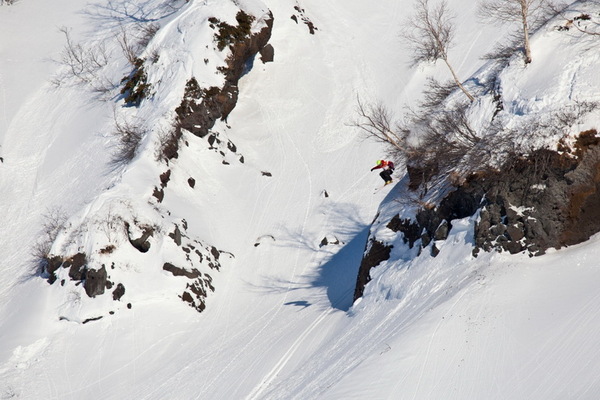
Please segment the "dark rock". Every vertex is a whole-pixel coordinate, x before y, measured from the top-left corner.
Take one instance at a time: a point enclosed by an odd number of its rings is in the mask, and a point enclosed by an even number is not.
[[[403,241],[411,247],[420,239],[422,248],[428,246],[433,239],[441,240],[447,237],[452,220],[469,216],[480,210],[479,219],[474,228],[475,256],[480,250],[489,251],[507,251],[513,254],[526,251],[531,255],[543,255],[548,248],[558,248],[582,242],[600,230],[600,138],[595,130],[581,133],[573,153],[541,149],[526,156],[515,155],[499,170],[487,170],[469,177],[443,199],[437,207],[421,208],[412,220],[394,216],[386,226],[394,232],[403,232]],[[365,285],[370,280],[368,270],[388,258],[390,249],[371,237],[372,249],[363,257],[355,291],[355,299],[361,296]],[[409,163],[407,169],[409,176],[409,189],[415,190],[437,173],[433,166],[414,166]],[[439,250],[433,245],[432,256]]]
[[[515,242],[519,241],[525,237],[525,234],[523,230],[523,224],[520,222],[506,226],[506,232],[508,235],[510,240]]]
[[[272,45],[268,44],[260,50],[261,58],[262,63],[273,62],[274,60],[274,49]]]
[[[86,255],[83,253],[78,253],[71,258],[70,260],[69,276],[72,280],[76,280],[80,281],[86,279]]]
[[[195,279],[199,277],[201,273],[196,269],[191,270],[193,271],[188,271],[184,269],[177,267],[170,263],[165,263],[163,266],[163,270],[170,272],[175,276],[184,276],[189,279]]]
[[[227,143],[227,147],[230,151],[234,153],[237,152],[237,147],[233,142],[229,141]]]
[[[149,237],[154,234],[154,229],[151,227],[144,227],[143,230],[142,236],[136,239],[131,239],[130,226],[126,221],[125,226],[128,233],[129,240],[132,246],[142,253],[146,253],[150,248],[151,244],[148,242]]]
[[[85,324],[90,322],[99,320],[103,318],[103,316],[99,316],[99,317],[90,318],[86,319],[81,323],[84,324]]]
[[[192,77],[186,86],[185,95],[180,105],[176,110],[179,122],[176,128],[180,137],[182,128],[200,137],[205,137],[218,119],[226,121],[229,114],[236,105],[239,90],[237,85],[248,63],[267,43],[270,38],[273,24],[273,17],[271,13],[269,18],[265,19],[266,25],[261,31],[237,41],[231,45],[231,55],[226,59],[227,66],[221,69],[225,76],[225,83],[222,88],[211,88],[205,91],[199,87],[197,81]],[[209,139],[211,146],[217,140],[214,136]]]
[[[106,285],[107,275],[106,269],[103,265],[102,268],[98,270],[90,269],[88,267],[85,278],[84,287],[86,293],[89,297],[93,298],[104,293]]]
[[[62,265],[63,261],[62,257],[58,256],[53,256],[44,260],[45,264],[43,268],[48,277],[47,279],[50,284],[53,284],[57,279],[55,272]]]
[[[215,260],[218,260],[220,256],[220,252],[215,246],[211,247],[210,251],[213,256]]]
[[[492,237],[496,237],[503,236],[506,232],[506,227],[505,225],[501,223],[497,223],[491,227],[489,231],[492,236]]]
[[[431,242],[431,236],[426,232],[424,232],[421,236],[421,246],[424,248],[428,246]]]
[[[196,187],[195,186],[195,179],[191,177],[190,177],[187,182],[188,182],[188,185],[192,188]]]
[[[521,243],[514,241],[507,241],[504,246],[505,249],[512,254],[516,254],[521,252],[522,250],[523,252],[523,247]]]
[[[163,203],[162,202],[164,199],[164,191],[162,188],[160,189],[156,187],[155,187],[152,195],[156,198],[159,203]]]
[[[166,187],[170,179],[171,174],[171,170],[170,169],[160,175],[161,187],[164,188]]]
[[[442,222],[435,231],[434,234],[434,239],[437,240],[446,240],[448,236],[450,229],[450,225],[447,220],[443,220]]]
[[[116,301],[120,300],[121,298],[125,293],[125,288],[123,284],[119,283],[116,287],[114,291],[112,293],[113,300]]]
[[[190,293],[186,291],[184,291],[181,297],[183,301],[189,303],[193,305],[194,303],[194,301]]]
[[[395,232],[400,232],[404,233],[403,238],[404,243],[408,243],[410,248],[413,247],[415,242],[420,239],[423,231],[423,229],[418,222],[407,219],[402,219],[397,215],[392,218],[392,220],[388,223],[387,228],[388,228]]]
[[[173,233],[169,233],[168,237],[169,236],[175,242],[177,246],[181,246],[182,242],[182,236],[178,226],[176,225],[175,224],[175,229]]]
[[[322,247],[331,244],[335,245],[339,245],[341,243],[338,238],[334,236],[334,240],[331,240],[326,237],[323,238],[319,245],[319,247]]]
[[[370,269],[378,265],[382,262],[389,259],[391,251],[393,246],[388,246],[378,241],[372,241],[371,246],[367,253],[363,258],[360,265],[354,295],[354,301],[363,295],[365,285],[371,280],[370,273]]]

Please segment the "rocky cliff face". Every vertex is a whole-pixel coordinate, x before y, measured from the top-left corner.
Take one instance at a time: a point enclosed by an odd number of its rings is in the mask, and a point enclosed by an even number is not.
[[[51,250],[42,261],[42,275],[51,285],[56,283],[68,290],[81,285],[89,298],[105,298],[111,294],[114,301],[130,301],[131,286],[138,286],[135,275],[143,271],[178,291],[177,297],[199,312],[205,309],[207,296],[214,290],[212,273],[220,271],[222,255],[234,256],[193,238],[188,232],[188,223],[184,218],[172,219],[170,210],[162,202],[181,188],[174,187],[172,182],[179,172],[168,169],[157,177],[158,185],[150,188],[148,198],[112,199],[108,205],[98,201],[95,213],[86,215],[77,226],[61,227],[62,234],[55,241]],[[237,27],[226,26],[233,31],[227,43],[227,66],[216,71],[225,75],[223,87],[201,88],[193,76],[187,83],[184,97],[175,111],[177,118],[172,132],[161,145],[158,160],[159,166],[170,168],[170,161],[179,157],[182,148],[184,132],[207,139],[207,145],[220,151],[236,152],[236,146],[229,141],[222,141],[211,129],[219,119],[225,120],[235,107],[238,95],[238,81],[254,58],[265,46],[270,38],[273,20],[269,12],[260,31],[252,33],[249,25],[244,28],[244,34],[238,34]],[[250,24],[255,18],[241,12],[243,22]],[[186,177],[189,187],[194,189],[196,180],[192,177]],[[78,320],[70,316],[60,316],[64,320]],[[89,321],[103,317],[94,315]]]
[[[437,206],[420,209],[413,219],[393,217],[386,226],[394,232],[401,232],[403,240],[410,247],[419,246],[420,251],[427,250],[435,257],[439,252],[434,241],[445,240],[452,228],[452,221],[479,213],[479,218],[474,230],[474,257],[481,251],[506,251],[512,254],[524,252],[532,256],[543,255],[548,248],[559,248],[583,242],[600,230],[600,138],[595,130],[582,132],[571,147],[561,143],[558,150],[540,149],[527,156],[512,156],[500,170],[483,172],[472,176],[444,197]],[[354,298],[361,297],[369,276],[370,269],[389,258],[392,246],[372,237],[360,266]],[[421,174],[411,182],[417,181]]]

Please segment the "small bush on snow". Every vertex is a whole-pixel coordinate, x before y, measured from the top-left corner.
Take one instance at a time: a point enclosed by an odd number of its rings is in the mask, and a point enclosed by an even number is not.
[[[151,84],[147,83],[147,76],[144,67],[144,59],[136,58],[133,63],[134,68],[132,72],[121,80],[121,83],[124,83],[124,87],[121,90],[121,94],[124,95],[124,100],[127,106],[139,106],[142,100],[147,97],[150,92]]]
[[[118,141],[115,148],[111,162],[114,166],[122,166],[128,164],[135,156],[143,138],[145,135],[145,131],[141,126],[128,122],[122,123],[116,120],[115,123],[115,130],[114,135],[117,137]]]
[[[34,245],[32,251],[32,255],[35,266],[39,271],[43,271],[50,258],[50,252],[52,245],[63,228],[67,220],[67,214],[59,207],[47,210],[45,214],[42,216],[43,220],[42,226],[40,232],[40,236]]]

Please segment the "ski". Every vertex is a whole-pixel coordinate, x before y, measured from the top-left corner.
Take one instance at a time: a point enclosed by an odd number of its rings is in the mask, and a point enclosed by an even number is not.
[[[374,194],[376,193],[382,189],[388,186],[392,183],[393,183],[392,181],[389,183],[387,183],[382,186],[381,186],[377,188],[375,188],[374,193]]]

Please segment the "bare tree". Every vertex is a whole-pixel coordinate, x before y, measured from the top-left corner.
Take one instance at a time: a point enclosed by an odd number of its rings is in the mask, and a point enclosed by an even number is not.
[[[68,27],[63,27],[59,30],[65,35],[66,43],[61,54],[61,59],[56,61],[67,68],[55,77],[52,82],[56,87],[60,87],[64,83],[72,82],[90,87],[95,92],[101,94],[105,94],[113,90],[116,86],[104,73],[104,69],[108,64],[112,54],[107,50],[104,42],[100,42],[91,46],[85,46],[72,40]]]
[[[357,97],[357,110],[358,118],[351,123],[350,125],[361,129],[366,137],[385,144],[391,149],[389,153],[405,156],[407,151],[406,138],[409,132],[393,122],[394,118],[391,112],[382,103],[366,104]]]
[[[120,167],[128,164],[136,155],[143,139],[145,137],[146,133],[145,129],[139,124],[127,121],[123,122],[119,121],[115,115],[115,129],[114,134],[117,138],[117,142],[114,146],[114,150],[111,162],[112,167]]]
[[[486,21],[503,23],[520,23],[521,29],[524,55],[526,64],[531,63],[532,59],[529,36],[533,26],[536,26],[545,17],[549,4],[549,0],[481,0],[479,4],[478,14]]]
[[[442,0],[436,7],[430,7],[429,0],[416,0],[416,12],[409,21],[408,27],[403,31],[402,35],[410,44],[414,54],[414,63],[427,62],[434,62],[440,59],[444,62],[450,71],[456,84],[472,102],[474,98],[460,81],[449,60],[448,52],[451,47],[454,38],[455,28],[453,21],[453,17],[449,11],[446,0]]]

